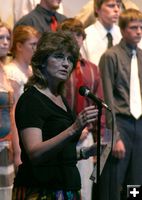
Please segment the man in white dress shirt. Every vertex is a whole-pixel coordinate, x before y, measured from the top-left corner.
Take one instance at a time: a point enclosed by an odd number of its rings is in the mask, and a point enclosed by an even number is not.
[[[85,28],[94,23],[95,21],[94,8],[95,4],[94,0],[89,0],[81,9],[79,12],[76,16],[76,18],[80,20],[84,25]],[[125,9],[134,8],[138,10],[139,10],[139,8],[135,3],[130,0],[122,0],[122,9]]]
[[[108,45],[108,41],[107,36],[106,36],[108,32],[111,33],[113,40],[112,42],[114,46],[116,44],[120,41],[121,37],[121,35],[119,27],[115,24],[118,20],[120,13],[121,9],[121,0],[96,0],[95,5],[96,6],[95,13],[97,17],[95,23],[86,28],[85,31],[87,35],[85,41],[84,39],[84,44],[82,50],[81,49],[83,56],[84,57],[97,65],[98,65],[101,56],[106,50]]]

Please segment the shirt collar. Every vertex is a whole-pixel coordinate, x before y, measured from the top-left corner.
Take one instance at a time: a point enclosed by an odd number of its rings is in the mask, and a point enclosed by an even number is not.
[[[136,50],[137,53],[138,51],[138,47],[134,48],[134,47],[127,43],[126,42],[123,38],[122,38],[120,42],[120,46],[125,50],[130,57],[132,56],[132,51],[135,50]]]
[[[114,24],[110,30],[107,30],[98,19],[95,23],[96,28],[98,29],[100,34],[102,38],[102,39],[106,38],[107,33],[110,32],[112,35],[113,37],[114,28]]]
[[[43,17],[45,17],[49,20],[51,20],[51,16],[53,16],[53,14],[56,18],[56,11],[50,11],[40,6],[40,5],[39,3],[36,7],[36,9],[37,11],[43,13],[41,14],[45,16]]]

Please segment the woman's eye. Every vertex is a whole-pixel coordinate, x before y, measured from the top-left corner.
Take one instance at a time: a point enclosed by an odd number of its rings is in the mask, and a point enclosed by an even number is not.
[[[64,59],[64,55],[62,54],[55,54],[54,57],[58,59]]]
[[[69,56],[68,58],[68,62],[69,60],[72,64],[74,61],[74,60],[73,56]]]

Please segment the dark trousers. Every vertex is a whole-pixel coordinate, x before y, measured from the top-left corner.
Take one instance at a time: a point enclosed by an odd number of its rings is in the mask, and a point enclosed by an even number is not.
[[[110,155],[105,165],[104,169],[100,178],[100,192],[99,199],[96,200],[100,200],[125,200],[128,198],[126,197],[127,191],[127,185],[141,185],[142,183],[142,118],[136,120],[132,117],[129,117],[124,115],[120,115],[116,117],[118,130],[119,130],[122,141],[123,140],[126,150],[126,154],[124,159],[120,160],[115,158],[110,154]],[[95,195],[94,193],[94,199],[92,200],[95,200]]]

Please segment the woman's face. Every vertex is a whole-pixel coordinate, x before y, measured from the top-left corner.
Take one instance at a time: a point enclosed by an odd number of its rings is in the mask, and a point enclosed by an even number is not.
[[[73,68],[73,57],[70,53],[64,52],[57,52],[53,53],[50,57],[49,55],[47,63],[47,67],[46,69],[48,78],[51,78],[53,80],[66,81],[70,74]]]
[[[5,27],[1,27],[0,30],[0,57],[5,57],[7,54],[9,50],[10,46],[10,34],[7,28]]]
[[[23,58],[26,63],[30,64],[31,60],[32,57],[34,52],[36,49],[37,44],[38,40],[38,38],[34,36],[31,37],[31,38],[27,40],[23,43],[18,43],[17,48],[17,52],[21,54]]]

